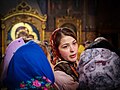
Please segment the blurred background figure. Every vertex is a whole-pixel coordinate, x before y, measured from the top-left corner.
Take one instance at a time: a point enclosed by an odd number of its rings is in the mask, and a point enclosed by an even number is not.
[[[88,40],[87,41],[86,40],[84,44],[85,48],[86,48],[93,42]]]
[[[78,61],[79,59],[81,54],[85,49],[84,45],[80,44],[82,45],[79,45],[78,52]]]

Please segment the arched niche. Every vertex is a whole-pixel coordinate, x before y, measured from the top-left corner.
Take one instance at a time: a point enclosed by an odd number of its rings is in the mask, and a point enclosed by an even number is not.
[[[46,24],[47,16],[45,15],[40,14],[37,10],[33,8],[29,5],[28,6],[27,2],[24,1],[22,2],[15,8],[14,8],[9,12],[1,19],[2,21],[2,26],[1,24],[2,28],[2,54],[4,54],[5,50],[7,46],[7,45],[10,41],[15,39],[15,33],[17,28],[15,27],[19,27],[23,26],[29,29],[29,32],[34,35],[35,35],[36,40],[37,39],[40,39],[42,42],[44,39],[44,33],[46,28]],[[8,36],[11,36],[9,39]],[[33,30],[36,29],[36,31]]]
[[[56,20],[56,28],[63,27],[67,27],[72,28],[75,32],[77,36],[78,43],[80,43],[82,38],[81,37],[81,32],[82,34],[81,29],[81,20],[74,17],[69,16],[65,16],[63,17],[57,17]]]
[[[72,31],[73,29],[76,34],[77,36],[77,29],[73,24],[69,23],[66,23],[61,26],[62,27],[68,27],[72,29]]]

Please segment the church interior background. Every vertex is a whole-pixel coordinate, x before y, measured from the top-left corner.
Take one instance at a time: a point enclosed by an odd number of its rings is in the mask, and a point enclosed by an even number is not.
[[[103,36],[109,40],[115,47],[120,48],[120,7],[119,3],[114,0],[1,0],[0,3],[0,9],[1,27],[0,31],[1,37],[0,36],[1,45],[0,43],[1,54],[4,55],[5,50],[8,44],[9,43],[13,40],[17,38],[21,32],[26,32],[30,34],[28,35],[32,35],[35,40],[41,40],[39,41],[49,40],[51,34],[56,28],[65,26],[73,29],[77,35],[77,37],[79,44],[81,44],[87,40],[93,41],[95,38],[99,36]],[[26,28],[24,29],[20,29],[18,28]]]

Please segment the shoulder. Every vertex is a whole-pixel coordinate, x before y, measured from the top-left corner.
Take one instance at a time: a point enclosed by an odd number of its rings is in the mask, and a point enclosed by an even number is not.
[[[64,82],[71,80],[73,80],[73,78],[69,75],[62,71],[55,71],[54,73],[56,80],[59,80],[63,82],[64,80]],[[60,79],[63,79],[63,81],[62,80]]]
[[[78,82],[74,81],[74,79],[69,75],[62,71],[55,71],[54,73],[55,79],[55,83],[61,88],[62,87],[63,88],[68,87],[66,88],[70,88],[70,90],[71,90],[72,87],[74,88],[74,89],[77,88],[78,84]],[[71,88],[71,84],[72,86]]]
[[[61,71],[55,71],[54,74],[55,78],[55,82],[59,87],[63,87],[62,86],[70,81],[73,81],[73,79],[69,74],[68,76],[65,72]]]

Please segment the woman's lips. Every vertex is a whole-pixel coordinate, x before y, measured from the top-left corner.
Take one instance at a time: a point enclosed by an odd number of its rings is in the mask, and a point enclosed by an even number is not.
[[[76,54],[72,54],[74,55],[70,55],[70,58],[75,58],[76,56]]]

